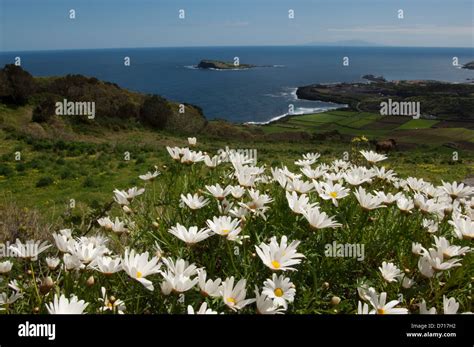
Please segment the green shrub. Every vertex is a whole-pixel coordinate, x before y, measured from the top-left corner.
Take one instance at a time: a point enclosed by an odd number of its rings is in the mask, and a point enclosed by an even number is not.
[[[4,68],[0,70],[0,99],[8,103],[12,103],[16,105],[25,105],[28,101],[29,98],[35,90],[35,83],[32,75],[27,72],[20,67],[13,64],[7,64]]]
[[[59,176],[62,180],[72,178],[76,177],[75,176],[72,170],[66,167],[60,171]]]
[[[9,165],[2,163],[0,163],[0,176],[2,176],[9,177],[13,175],[13,171]]]
[[[140,155],[135,161],[135,164],[142,164],[146,163],[146,157],[144,155]]]
[[[164,129],[168,120],[173,114],[172,110],[168,104],[167,100],[157,95],[154,95],[147,98],[143,104],[140,110],[140,117],[142,121],[146,124],[151,126],[157,129]]]
[[[21,162],[20,162],[15,165],[15,168],[18,173],[19,172],[23,172],[25,171],[27,167],[25,163]]]
[[[43,176],[36,182],[36,186],[37,188],[44,187],[48,186],[54,183],[54,181],[52,177],[48,176]]]
[[[83,187],[88,188],[96,188],[100,186],[100,185],[96,180],[94,177],[89,175],[84,180],[82,184]]]
[[[41,123],[49,121],[55,113],[55,100],[52,96],[48,96],[43,100],[34,108],[32,116],[32,121],[34,122]]]

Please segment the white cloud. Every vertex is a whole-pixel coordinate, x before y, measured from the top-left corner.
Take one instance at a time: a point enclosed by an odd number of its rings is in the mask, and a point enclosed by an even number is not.
[[[229,27],[245,27],[249,25],[249,22],[245,21],[229,21],[231,22],[226,22],[225,21],[224,26]]]
[[[443,26],[425,25],[407,26],[385,25],[379,25],[377,26],[363,26],[344,28],[329,28],[328,32],[340,32],[363,33],[380,33],[391,34],[389,33],[398,34],[425,35],[453,36],[466,35],[474,36],[474,28],[470,26]]]

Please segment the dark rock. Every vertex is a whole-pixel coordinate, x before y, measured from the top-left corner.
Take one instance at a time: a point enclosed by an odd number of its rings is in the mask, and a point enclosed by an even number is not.
[[[235,65],[234,63],[211,60],[202,60],[197,66],[198,68],[205,69],[229,70],[236,69],[247,69],[252,68],[257,66],[254,65],[247,64],[243,64]]]
[[[365,74],[367,75],[363,75],[362,78],[372,82],[381,83],[387,82],[386,81],[386,79],[382,76],[376,76],[372,74]]]
[[[472,62],[469,62],[463,65],[462,68],[467,69],[474,70],[474,61],[470,61]]]

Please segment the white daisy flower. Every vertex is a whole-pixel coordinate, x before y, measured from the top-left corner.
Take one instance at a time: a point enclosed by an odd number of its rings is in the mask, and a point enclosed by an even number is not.
[[[448,195],[454,199],[461,198],[466,198],[471,196],[474,195],[474,187],[468,186],[463,183],[458,184],[457,182],[449,183],[442,181],[442,187],[441,187]]]
[[[111,275],[122,270],[122,259],[117,257],[116,258],[105,256],[100,256],[96,258],[95,257],[94,261],[88,266],[106,275]]]
[[[444,294],[443,297],[443,313],[446,314],[456,314],[458,311],[459,307],[459,303],[453,298],[452,297],[448,299]]]
[[[10,272],[13,266],[13,263],[9,261],[2,261],[4,262],[0,262],[0,274],[5,274]]]
[[[222,285],[222,297],[225,304],[231,309],[235,311],[243,309],[246,306],[256,301],[256,299],[246,299],[246,280],[244,279],[239,280],[234,288],[234,277],[232,276],[224,281]]]
[[[403,274],[398,267],[396,267],[392,262],[388,263],[384,261],[379,269],[385,281],[389,283],[395,282],[403,276]]]
[[[412,213],[412,209],[414,208],[414,203],[412,199],[406,198],[404,195],[397,200],[397,206],[402,212],[407,213]]]
[[[206,282],[207,276],[207,272],[203,269],[199,269],[198,272],[198,277],[199,281],[198,283],[200,290],[201,294],[206,297],[208,296],[213,297],[220,297],[221,295],[221,286],[222,280],[219,278],[214,281],[212,279],[208,279]]]
[[[207,307],[207,302],[203,302],[197,312],[196,313],[191,305],[188,305],[187,310],[188,314],[193,315],[195,314],[200,315],[214,314],[218,314],[218,312],[213,310],[212,309]]]
[[[373,164],[387,159],[387,158],[385,155],[379,154],[373,151],[367,151],[361,150],[360,152],[368,162]]]
[[[424,229],[426,229],[428,233],[436,233],[438,230],[438,223],[432,220],[428,219],[423,219],[422,224]]]
[[[307,195],[305,194],[298,195],[296,192],[291,192],[293,193],[286,192],[286,196],[288,203],[289,206],[292,211],[297,214],[303,214],[303,213],[306,209],[313,208],[318,204],[316,203],[309,203],[309,199]]]
[[[210,155],[205,155],[204,158],[204,162],[207,167],[212,168],[216,168],[221,162],[220,157],[216,155],[212,157],[208,156]]]
[[[274,301],[270,298],[264,293],[260,294],[257,286],[255,286],[256,303],[257,311],[258,314],[268,315],[277,314],[283,314],[285,310],[284,308],[274,305]]]
[[[73,242],[70,229],[64,229],[57,233],[52,233],[53,238],[56,246],[60,252],[65,253],[69,251],[69,249],[71,242]]]
[[[467,253],[471,251],[471,248],[466,246],[466,247],[457,246],[455,245],[451,245],[449,241],[444,237],[440,237],[434,236],[435,241],[435,245],[437,248],[437,250],[443,254],[444,258],[449,259],[453,257],[465,255]]]
[[[55,270],[59,264],[60,263],[60,259],[56,257],[46,257],[45,262],[46,260],[47,265],[50,270]]]
[[[389,301],[391,302],[386,303],[387,296],[387,292],[382,292],[379,296],[373,288],[369,288],[368,293],[369,301],[373,308],[369,313],[376,314],[408,314],[408,310],[405,308],[396,308],[395,306],[399,304],[399,301],[395,300]]]
[[[39,254],[43,253],[47,249],[51,247],[51,246],[47,241],[41,242],[42,241],[27,240],[24,244],[17,238],[15,244],[9,246],[10,251],[16,256],[24,259],[28,259],[34,261],[36,261]]]
[[[66,298],[63,293],[59,298],[56,293],[52,302],[46,305],[49,314],[85,314],[84,310],[90,305],[83,300],[78,300],[77,296],[72,295],[70,299]]]
[[[79,270],[85,268],[85,266],[81,261],[76,255],[72,255],[66,252],[63,256],[63,261],[65,270]]]
[[[334,217],[329,217],[325,212],[321,212],[317,206],[313,208],[309,208],[303,211],[303,215],[307,220],[311,227],[316,229],[331,228],[335,228],[343,226],[334,220]]]
[[[178,223],[177,225],[169,229],[168,232],[172,234],[189,245],[193,245],[206,239],[212,235],[209,229],[205,228],[198,230],[198,226],[194,226],[187,228],[182,225]]]
[[[287,270],[295,271],[296,269],[291,266],[301,263],[301,258],[304,258],[304,255],[296,252],[296,250],[301,241],[292,241],[290,245],[287,244],[287,237],[283,236],[279,245],[276,238],[277,237],[272,237],[269,244],[261,243],[260,246],[255,246],[256,252],[264,264],[272,270],[288,271]]]
[[[294,285],[289,278],[282,275],[279,276],[274,273],[272,275],[272,279],[267,279],[264,283],[264,287],[262,293],[272,300],[276,306],[282,306],[286,311],[288,303],[292,303],[296,294],[296,290]]]
[[[421,303],[419,304],[420,310],[420,314],[436,314],[436,308],[434,307],[427,309],[426,303],[424,299],[423,299]]]
[[[361,315],[374,314],[373,311],[371,314],[369,311],[369,307],[367,303],[362,303],[360,300],[358,303],[358,309],[357,314]]]
[[[224,200],[225,197],[230,194],[231,190],[232,190],[232,186],[228,186],[224,188],[221,187],[220,184],[215,184],[217,185],[211,185],[213,186],[207,185],[205,186],[206,188],[212,196],[219,200]]]
[[[132,248],[132,250],[126,249],[123,257],[122,258],[122,267],[125,272],[132,278],[136,280],[142,284],[147,290],[153,291],[154,287],[151,281],[145,277],[151,275],[158,273],[160,269],[159,260],[156,256],[149,259],[149,253],[145,252],[140,254],[136,253]]]
[[[342,199],[347,196],[349,195],[349,189],[348,189],[344,187],[340,184],[339,183],[335,184],[332,182],[322,182],[321,185],[321,192],[319,195],[322,199],[327,200],[331,200],[333,204],[337,207],[338,205],[338,201],[336,200]]]
[[[147,173],[143,175],[139,175],[139,178],[142,180],[147,181],[151,181],[153,180],[161,174],[161,172],[159,171],[154,171],[153,173],[151,172],[147,172]]]
[[[186,194],[188,195],[181,194],[181,201],[185,203],[190,209],[195,210],[200,209],[205,206],[209,203],[209,199],[207,199],[197,194],[192,195],[190,194]]]
[[[369,193],[367,193],[365,189],[362,187],[358,187],[354,194],[361,207],[365,210],[372,210],[374,209],[386,207],[387,206],[383,205],[384,201],[384,197],[383,197],[379,195],[373,195]]]
[[[123,314],[126,309],[126,305],[125,304],[122,300],[118,299],[117,299],[112,296],[111,297],[107,296],[105,287],[101,287],[102,298],[98,298],[98,301],[102,302],[103,306],[99,308],[99,311],[103,312],[108,311],[119,314]]]
[[[181,155],[182,153],[181,148],[177,147],[172,147],[166,146],[166,148],[168,152],[172,159],[176,161],[180,161],[181,159]]]
[[[187,291],[194,287],[198,283],[199,279],[197,276],[193,278],[191,277],[197,275],[198,268],[193,264],[190,264],[186,261],[182,259],[177,259],[175,263],[171,258],[164,258],[163,262],[167,267],[167,271],[160,271],[160,274],[163,276],[164,280],[161,285],[161,289],[163,294],[168,295],[173,291],[178,293],[182,293]]]
[[[222,216],[218,217],[215,217],[211,220],[207,220],[206,224],[210,230],[216,234],[226,237],[229,241],[238,241],[240,232],[241,232],[240,221],[239,219],[233,219],[228,216]]]
[[[465,239],[470,240],[474,239],[474,221],[473,221],[466,217],[461,216],[457,217],[457,218],[453,216],[453,219],[448,222],[450,224],[455,227],[454,228],[454,235],[460,239]]]
[[[231,194],[234,198],[239,199],[244,195],[246,190],[243,187],[239,186],[231,186],[230,191]]]

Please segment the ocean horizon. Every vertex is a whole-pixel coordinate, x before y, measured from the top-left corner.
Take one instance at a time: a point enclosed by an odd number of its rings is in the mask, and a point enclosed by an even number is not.
[[[200,106],[208,119],[222,119],[239,123],[265,123],[288,114],[289,105],[293,105],[294,114],[316,113],[342,106],[327,102],[300,100],[296,98],[296,89],[301,86],[318,83],[363,82],[362,76],[366,74],[381,75],[388,80],[433,80],[462,83],[474,78],[474,71],[452,66],[453,57],[458,57],[459,65],[474,60],[473,48],[464,47],[408,47],[378,46],[362,47],[313,46],[220,46],[136,48],[118,48],[0,52],[0,66],[14,62],[15,56],[20,56],[22,67],[35,76],[60,76],[68,74],[80,74],[115,83],[124,88],[143,93],[158,94],[171,100]],[[205,70],[194,67],[203,59],[233,61],[237,56],[242,64],[254,64],[260,67],[243,70]],[[130,57],[130,66],[124,66],[124,57]],[[349,66],[343,66],[343,57],[349,57]]]

